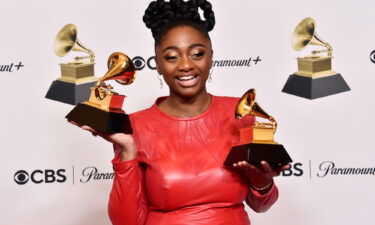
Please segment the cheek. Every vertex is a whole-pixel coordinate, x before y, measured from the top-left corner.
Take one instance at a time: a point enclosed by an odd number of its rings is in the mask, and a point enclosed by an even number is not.
[[[171,64],[166,64],[168,63],[164,64],[163,65],[161,68],[162,74],[165,76],[173,76],[174,74],[175,68],[176,67]]]
[[[196,64],[199,69],[200,69],[202,74],[206,75],[208,74],[210,69],[211,69],[211,61],[209,60],[205,60]]]
[[[169,63],[162,61],[159,60],[157,64],[157,68],[158,72],[162,75],[167,75],[173,71],[173,66]]]

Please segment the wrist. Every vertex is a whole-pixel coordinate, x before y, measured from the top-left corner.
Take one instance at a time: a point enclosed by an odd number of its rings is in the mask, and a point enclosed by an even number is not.
[[[260,193],[260,194],[264,194],[268,192],[272,187],[274,183],[274,182],[272,179],[271,182],[268,183],[268,184],[260,186],[252,184],[250,186],[251,189],[256,191]]]
[[[136,158],[136,148],[134,144],[132,144],[130,145],[125,147],[121,146],[117,146],[118,153],[120,157],[120,161],[126,161],[131,160],[135,158]]]

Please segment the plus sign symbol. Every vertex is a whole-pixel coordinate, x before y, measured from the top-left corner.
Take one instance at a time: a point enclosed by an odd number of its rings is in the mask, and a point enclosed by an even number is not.
[[[258,62],[262,61],[258,55],[256,59],[253,59],[255,66]]]
[[[25,65],[22,64],[22,62],[20,62],[16,65],[15,66],[17,70],[18,70]]]

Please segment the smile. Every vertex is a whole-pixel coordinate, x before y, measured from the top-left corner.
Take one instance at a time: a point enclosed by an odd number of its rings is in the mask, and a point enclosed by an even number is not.
[[[181,87],[186,88],[194,87],[199,81],[198,75],[189,75],[185,76],[180,76],[176,77],[176,79],[178,83]]]
[[[191,75],[189,76],[182,76],[175,78],[178,80],[182,81],[186,81],[194,79],[198,77],[198,75]]]

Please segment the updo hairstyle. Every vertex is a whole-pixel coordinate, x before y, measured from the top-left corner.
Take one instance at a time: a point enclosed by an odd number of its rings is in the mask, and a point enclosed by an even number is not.
[[[210,40],[208,33],[210,31],[214,28],[215,22],[215,18],[211,3],[206,0],[192,0],[188,1],[178,0],[171,0],[168,2],[164,0],[157,0],[151,2],[148,7],[145,11],[145,15],[143,16],[143,20],[147,28],[151,29],[151,31],[155,41],[155,46],[159,44],[162,40],[165,35],[169,31],[173,28],[180,26],[188,26],[192,27],[201,32]],[[202,20],[199,11],[200,8],[203,12],[204,20]]]

